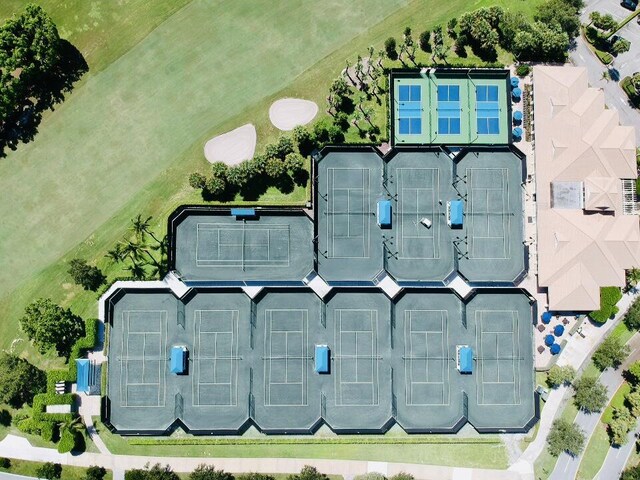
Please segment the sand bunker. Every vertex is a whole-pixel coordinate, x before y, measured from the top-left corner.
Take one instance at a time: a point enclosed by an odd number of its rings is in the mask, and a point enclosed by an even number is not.
[[[220,161],[228,165],[235,165],[240,163],[245,160],[253,158],[255,150],[257,137],[255,127],[251,124],[247,124],[224,134],[215,137],[206,143],[204,149],[204,153],[207,160],[212,163]]]
[[[285,98],[276,101],[271,106],[269,110],[269,116],[272,123],[276,128],[285,131],[289,131],[299,125],[304,125],[310,122],[316,115],[318,111],[318,107],[314,102],[306,100],[290,98]]]

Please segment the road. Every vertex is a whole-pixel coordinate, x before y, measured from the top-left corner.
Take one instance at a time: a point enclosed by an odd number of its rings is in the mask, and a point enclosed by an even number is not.
[[[608,369],[601,374],[600,379],[607,389],[609,401],[622,384],[624,380],[622,374],[624,369],[630,364],[640,359],[640,334],[636,334],[628,343],[631,353],[623,365],[616,370]],[[575,479],[582,459],[582,455],[573,457],[564,451],[559,457],[554,469],[549,478],[551,480],[560,480]],[[587,413],[580,411],[576,417],[574,424],[578,425],[585,433],[585,448],[588,443],[592,435],[600,420],[602,412],[594,413]],[[616,477],[606,477],[609,478],[618,478]]]
[[[640,428],[630,431],[627,437],[627,443],[619,448],[615,448],[611,447],[608,452],[602,467],[596,476],[594,480],[607,480],[619,478],[621,473],[624,469],[628,460],[636,445],[636,435],[640,434]]]

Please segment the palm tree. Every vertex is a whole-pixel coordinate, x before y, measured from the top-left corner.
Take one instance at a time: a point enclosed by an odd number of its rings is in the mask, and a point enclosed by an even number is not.
[[[362,76],[363,72],[363,66],[362,57],[358,54],[357,59],[357,60],[354,66],[356,78],[358,79],[359,83],[359,87],[361,90],[363,82]]]
[[[358,131],[361,137],[364,133],[359,123],[363,118],[362,112],[358,109],[356,109],[353,114],[352,123],[358,130]]]
[[[346,67],[344,71],[343,72],[346,77],[347,77],[351,84],[355,86],[357,84],[356,83],[351,76],[349,72],[350,67],[351,67],[350,61],[347,59],[345,60],[346,66]]]
[[[112,250],[109,250],[105,256],[110,259],[113,263],[117,263],[121,262],[124,258],[125,255],[123,251],[122,246],[119,242]]]
[[[138,239],[144,243],[147,234],[151,236],[157,243],[161,243],[160,242],[153,233],[150,228],[150,222],[153,218],[150,216],[143,220],[140,213],[135,218],[131,220],[132,224],[131,230],[133,231]]]
[[[135,262],[131,262],[133,263],[125,268],[130,272],[131,276],[132,277],[137,280],[143,280],[146,276],[146,271],[145,271],[143,266],[140,265]]]
[[[373,59],[375,50],[373,46],[369,46],[368,49],[368,54],[369,54],[367,66],[367,75],[369,75],[373,64]]]
[[[82,422],[82,418],[78,416],[77,417],[68,419],[58,424],[60,436],[61,438],[65,432],[69,432],[76,438],[83,433],[86,427]]]
[[[383,67],[382,63],[384,60],[386,56],[386,53],[384,49],[380,49],[382,50],[378,50],[377,55],[378,55],[377,64],[380,69],[384,68]]]
[[[120,245],[121,245],[121,249],[123,258],[129,257],[134,263],[142,258],[142,253],[143,249],[142,249],[141,245],[136,242],[129,240],[123,240]]]
[[[371,121],[371,117],[374,111],[373,108],[369,107],[363,107],[365,108],[361,108],[362,114],[365,120],[368,122],[372,129],[374,128],[374,124]]]
[[[627,271],[627,283],[632,286],[637,286],[640,281],[640,269],[638,268],[633,268]]]

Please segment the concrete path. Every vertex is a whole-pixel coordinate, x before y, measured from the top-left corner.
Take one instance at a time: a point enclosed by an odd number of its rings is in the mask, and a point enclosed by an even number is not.
[[[118,473],[113,479],[124,478],[123,471],[134,468],[143,468],[148,463],[170,464],[175,472],[189,472],[202,463],[211,464],[230,472],[253,472],[282,474],[298,472],[306,465],[315,466],[321,472],[334,475],[353,476],[370,472],[379,472],[389,476],[402,472],[411,473],[416,479],[433,480],[518,480],[523,478],[517,473],[505,470],[478,469],[412,464],[340,460],[265,458],[206,458],[135,456],[94,453],[84,453],[80,455],[60,454],[55,450],[31,446],[26,439],[8,434],[0,444],[0,456],[36,461],[48,461],[68,465],[84,467],[99,465]]]
[[[611,369],[605,370],[600,376],[600,381],[607,389],[609,401],[624,382],[623,375],[623,371],[630,364],[640,359],[640,334],[636,334],[628,343],[631,353],[622,366],[615,370]],[[583,455],[573,457],[564,451],[559,457],[554,470],[548,479],[553,480],[559,480],[572,479],[576,477]],[[580,411],[576,417],[574,424],[578,425],[585,433],[585,449],[599,422],[603,412],[591,413],[587,413]]]
[[[31,477],[19,475],[12,474],[8,473],[0,472],[0,480],[38,480],[34,477]]]

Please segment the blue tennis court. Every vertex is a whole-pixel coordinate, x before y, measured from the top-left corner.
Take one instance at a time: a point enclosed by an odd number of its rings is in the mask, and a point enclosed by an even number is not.
[[[399,87],[398,96],[399,101],[398,112],[398,130],[400,134],[422,134],[422,94],[420,85],[403,85]]]
[[[478,135],[498,135],[500,132],[500,119],[499,96],[499,90],[497,86],[493,85],[477,85],[476,90],[477,128]]]
[[[447,134],[455,134],[457,135],[461,133],[461,126],[460,89],[460,85],[438,85],[437,89],[438,111],[438,134],[442,135]]]

